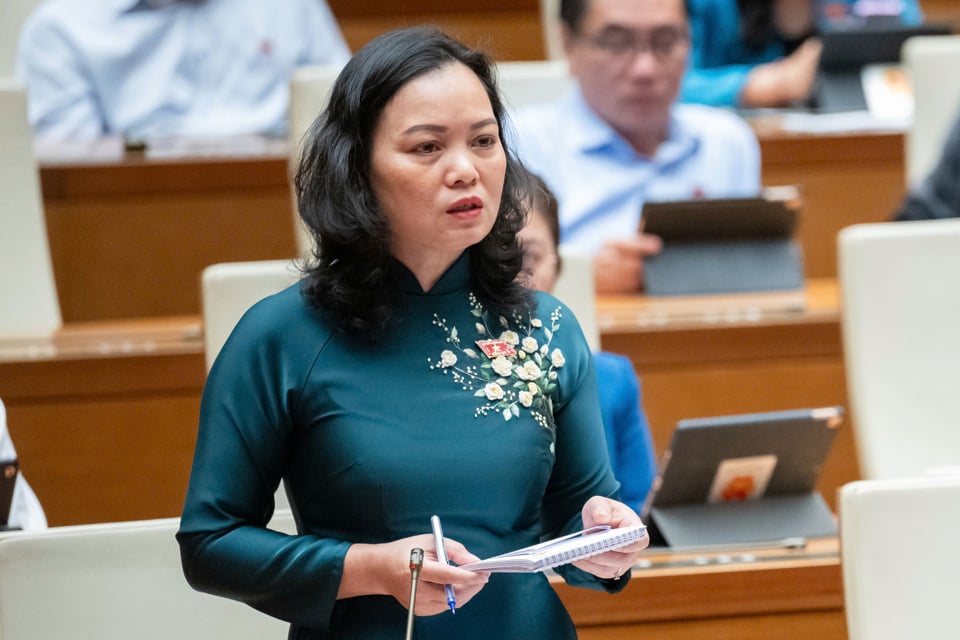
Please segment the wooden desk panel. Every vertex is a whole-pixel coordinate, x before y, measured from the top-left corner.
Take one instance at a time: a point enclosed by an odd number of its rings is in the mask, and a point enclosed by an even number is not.
[[[188,476],[205,373],[200,319],[196,315],[162,319],[70,324],[51,340],[0,340],[0,395],[7,404],[10,430],[20,452],[24,471],[43,501],[52,525],[171,516],[179,511]],[[811,281],[809,307],[803,312],[780,313],[769,311],[756,317],[723,323],[690,317],[646,324],[636,319],[660,304],[654,299],[639,297],[605,298],[597,302],[604,349],[629,355],[642,378],[645,405],[658,453],[666,446],[677,421],[683,418],[847,403],[841,350],[835,282]],[[835,507],[836,488],[860,477],[850,419],[839,433],[823,474],[819,488],[829,504]]]
[[[219,262],[289,258],[296,253],[290,189],[288,183],[285,146],[281,143],[251,156],[198,156],[150,160],[137,153],[110,160],[71,164],[49,163],[41,165],[41,179],[51,254],[64,322],[72,322],[199,313],[200,274],[205,266]]]
[[[272,141],[261,149],[234,154],[229,147],[205,154],[146,160],[141,153],[85,163],[58,162],[49,158],[41,163],[41,178],[53,264],[65,322],[199,313],[199,276],[204,267],[215,262],[287,258],[296,255],[286,152],[282,141]],[[834,136],[792,136],[761,132],[764,182],[768,184],[803,184],[806,204],[799,232],[808,277],[834,277],[836,273],[836,233],[852,223],[882,220],[892,212],[903,192],[903,136],[888,134],[857,134]]]
[[[329,4],[351,49],[355,51],[377,36],[392,29],[424,23],[437,25],[453,36],[472,46],[481,48],[500,60],[538,60],[546,56],[540,17],[539,1],[535,0],[483,0],[466,3],[447,0],[402,0],[392,3],[345,0],[330,0]]]
[[[201,389],[205,375],[200,320],[195,317],[73,325],[49,339],[0,341],[0,394],[7,408],[9,429],[22,463],[22,470],[41,500],[51,526],[176,516],[182,508],[195,443]]]
[[[756,128],[760,139],[762,158],[762,180],[765,185],[796,184],[801,187],[805,203],[799,226],[799,238],[803,251],[806,277],[811,278],[837,277],[836,236],[841,229],[855,223],[886,221],[890,219],[905,194],[904,139],[900,133],[879,133],[807,135],[776,133],[759,124]]]
[[[756,562],[715,563],[718,554],[703,554],[706,565],[657,568],[690,557],[647,553],[640,558],[653,564],[653,569],[635,569],[630,583],[624,591],[615,595],[567,586],[557,578],[552,578],[553,584],[577,625],[579,637],[585,640],[609,640],[629,638],[667,638],[761,640],[769,638],[806,640],[812,637],[846,638],[842,582],[836,539],[812,540],[809,550],[792,553],[777,551],[755,551]]]

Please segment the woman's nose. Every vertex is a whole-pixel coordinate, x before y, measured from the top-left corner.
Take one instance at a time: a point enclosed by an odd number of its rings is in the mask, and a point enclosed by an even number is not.
[[[448,154],[449,165],[447,171],[447,181],[451,186],[459,184],[472,184],[477,181],[479,174],[474,159],[470,153],[458,151]]]

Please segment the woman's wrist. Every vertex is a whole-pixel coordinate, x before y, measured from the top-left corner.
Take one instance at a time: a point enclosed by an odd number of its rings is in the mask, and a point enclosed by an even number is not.
[[[384,564],[379,557],[379,545],[354,543],[349,547],[344,558],[343,568],[338,593],[338,599],[369,595],[381,595],[388,592],[383,583],[382,578]]]

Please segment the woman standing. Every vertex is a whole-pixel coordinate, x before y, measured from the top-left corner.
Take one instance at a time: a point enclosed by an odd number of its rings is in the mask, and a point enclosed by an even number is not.
[[[544,574],[479,574],[439,563],[428,530],[431,513],[444,520],[447,553],[454,565],[501,553],[596,524],[635,526],[640,518],[615,498],[618,490],[606,457],[590,351],[572,314],[552,296],[526,291],[515,282],[522,263],[516,235],[524,224],[525,175],[503,142],[504,114],[488,58],[431,28],[414,28],[382,35],[356,54],[338,77],[328,107],[311,129],[296,180],[301,212],[318,248],[301,284],[259,303],[241,320],[213,366],[204,393],[195,459],[178,538],[187,579],[197,589],[237,599],[292,623],[290,638],[397,638],[403,632],[409,591],[409,551],[415,546],[426,550],[416,608],[418,638],[576,638],[574,626]],[[569,582],[616,592],[642,543],[558,569]],[[298,520],[299,536],[286,536],[266,529],[281,477]],[[443,584],[452,584],[458,603],[457,615],[448,614]]]

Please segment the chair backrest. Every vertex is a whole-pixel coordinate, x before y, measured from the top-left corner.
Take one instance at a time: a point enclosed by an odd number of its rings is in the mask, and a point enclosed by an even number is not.
[[[243,314],[257,301],[281,290],[299,279],[300,273],[295,263],[289,260],[267,260],[216,264],[205,267],[201,277],[201,292],[204,333],[205,358],[208,371],[224,343]]]
[[[138,640],[206,640],[210,638],[252,639],[285,638],[289,625],[238,602],[193,591],[183,576],[175,535],[179,518],[50,528],[45,530],[2,534],[0,538],[0,640],[34,640],[40,638],[71,638],[75,640],[101,640],[107,638],[134,638]],[[290,511],[277,511],[270,527],[288,534],[296,531]]]
[[[566,60],[549,60],[547,61],[515,61],[501,62],[497,64],[498,84],[508,109],[517,109],[526,105],[541,102],[551,102],[568,91],[575,81],[569,73],[569,68]]]
[[[289,124],[288,134],[289,162],[291,176],[295,172],[302,150],[303,138],[310,126],[326,106],[332,86],[342,67],[335,65],[310,65],[297,68],[292,77],[290,85]],[[306,257],[312,252],[312,240],[300,219],[299,214],[296,193],[292,193],[293,219],[299,256]]]
[[[596,319],[595,290],[591,255],[562,244],[559,251],[562,259],[562,269],[554,287],[553,294],[567,305],[574,313],[592,350],[597,351],[600,347],[600,333]]]
[[[546,57],[552,60],[559,60],[565,57],[563,50],[562,43],[559,13],[559,0],[540,0],[539,4],[541,21],[541,26],[543,34]]]
[[[960,465],[960,396],[957,392],[960,367],[960,218],[934,221],[862,224],[844,228],[839,235],[839,275],[842,297],[842,327],[847,381],[861,471],[864,478],[902,477],[921,474],[930,468]]]
[[[903,44],[902,59],[911,82],[914,99],[914,111],[913,122],[906,137],[905,165],[908,185],[917,185],[931,172],[941,156],[948,132],[955,119],[960,116],[960,74],[948,70],[960,68],[960,35],[947,36],[927,36],[910,38]]]
[[[0,4],[0,77],[12,77],[14,74],[16,51],[20,31],[23,24],[35,8],[43,0],[3,0]]]
[[[0,79],[0,194],[0,260],[0,335],[42,335],[58,329],[62,321],[50,254],[37,166],[33,153],[31,132],[27,120],[25,91],[11,79]]]
[[[849,640],[902,640],[906,638],[944,640],[957,638],[956,610],[959,590],[960,562],[956,539],[960,523],[960,477],[858,480],[843,486],[840,492],[839,510],[842,569]]]

